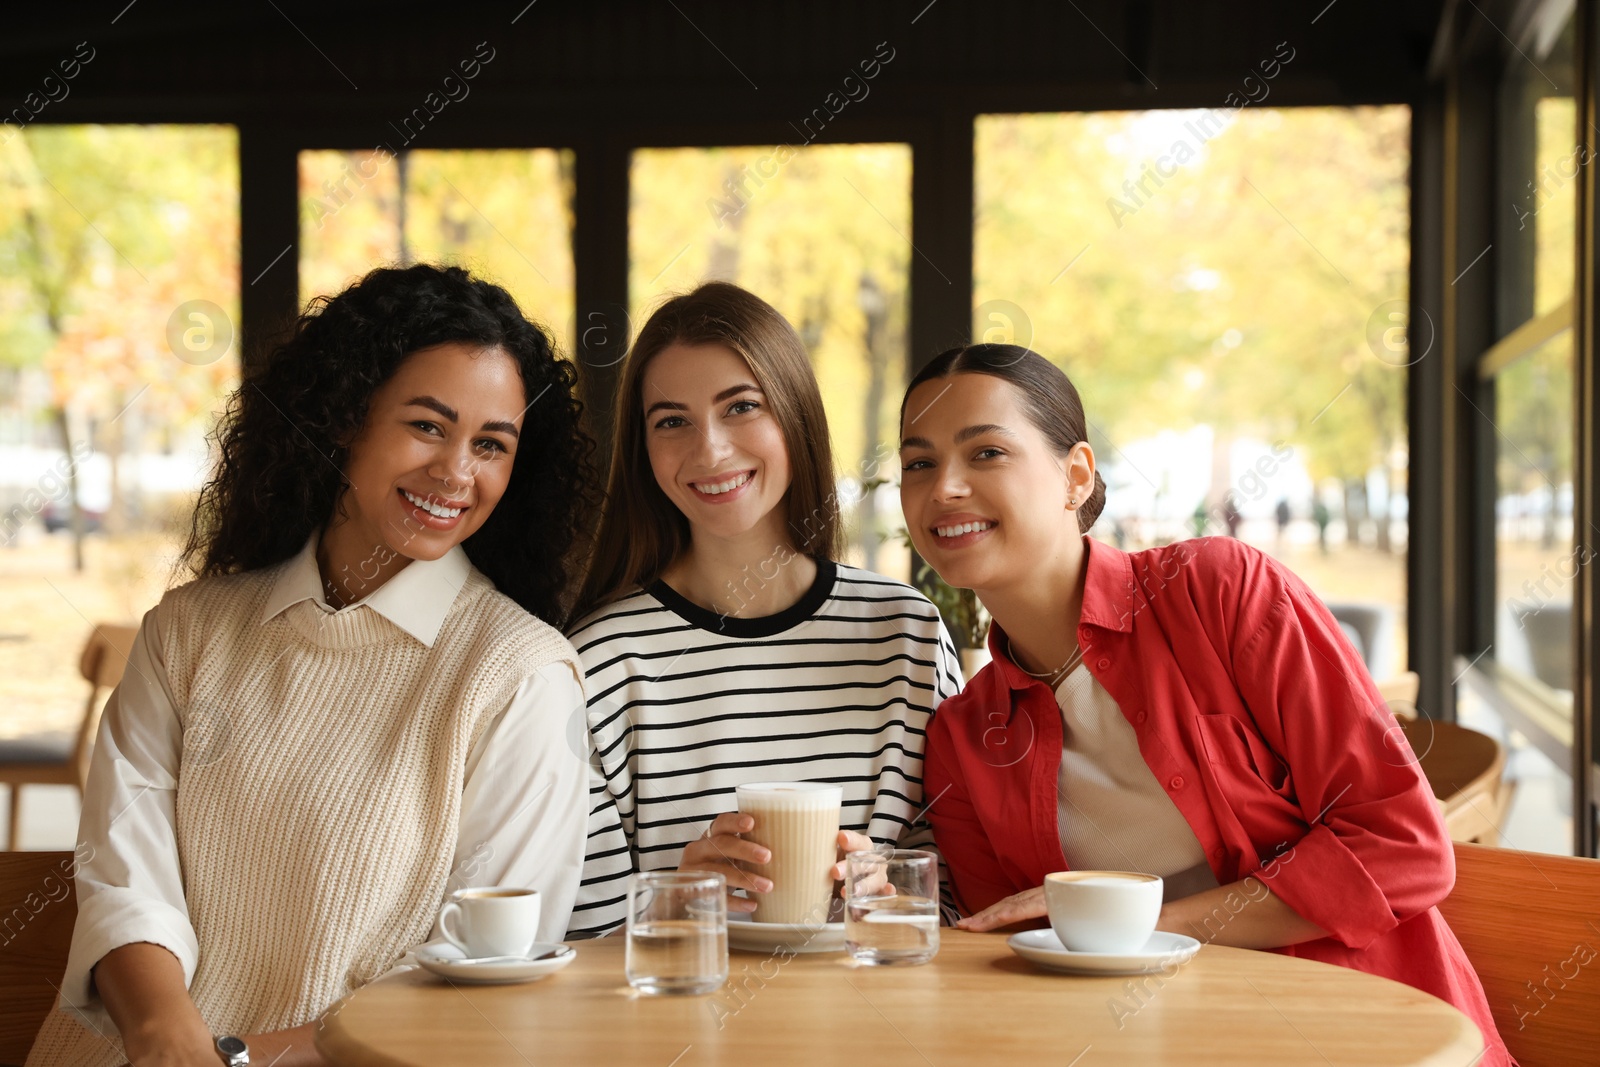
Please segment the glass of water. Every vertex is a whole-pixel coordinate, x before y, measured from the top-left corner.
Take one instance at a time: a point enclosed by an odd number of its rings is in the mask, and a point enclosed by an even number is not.
[[[845,885],[846,905],[845,934],[847,949],[856,961],[868,964],[920,964],[932,960],[939,947],[939,883],[937,855],[925,850],[872,849],[848,854]]]
[[[626,975],[631,987],[645,994],[708,993],[722,986],[728,974],[727,919],[724,875],[704,872],[665,870],[632,874],[629,882],[626,927]]]

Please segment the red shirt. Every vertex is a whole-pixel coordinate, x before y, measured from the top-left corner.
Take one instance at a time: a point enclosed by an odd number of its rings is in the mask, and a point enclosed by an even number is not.
[[[1200,538],[1129,555],[1085,536],[1088,559],[1078,636],[1084,662],[1136,731],[1141,755],[1193,830],[1220,885],[1252,876],[1331,936],[1276,950],[1392,978],[1444,999],[1472,1018],[1486,1037],[1485,1065],[1510,1063],[1473,968],[1435,906],[1454,885],[1454,856],[1436,802],[1403,736],[1360,659],[1324,605],[1293,574],[1262,553],[1230,538]],[[1057,776],[1063,744],[1061,718],[1053,690],[1009,661],[1004,634],[993,626],[988,643],[994,661],[940,707],[929,728],[925,764],[928,813],[965,915],[1042,883],[1047,873],[1068,869],[1057,834]],[[1206,928],[1213,937],[1230,916],[1224,908]]]

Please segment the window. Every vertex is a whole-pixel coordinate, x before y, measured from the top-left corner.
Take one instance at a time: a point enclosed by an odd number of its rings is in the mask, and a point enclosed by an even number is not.
[[[37,125],[0,134],[0,542],[0,563],[9,599],[0,645],[0,734],[68,733],[81,722],[84,694],[77,660],[93,621],[136,621],[171,584],[188,577],[176,567],[193,499],[209,468],[205,437],[219,403],[238,381],[239,185],[236,132],[232,127]],[[74,806],[52,805],[62,813],[58,840],[71,841]],[[81,507],[81,533],[73,532],[73,496]]]
[[[300,153],[301,217],[300,287],[302,304],[317,295],[337,293],[374,267],[425,262],[456,264],[509,290],[529,318],[547,327],[559,345],[570,352],[574,303],[570,213],[571,153],[549,149],[476,151],[409,150],[396,154],[380,149],[360,152],[310,151]]]
[[[1512,53],[1500,87],[1497,150],[1503,206],[1497,213],[1500,273],[1496,331],[1503,337],[1530,318],[1545,314],[1570,301],[1573,292],[1576,226],[1576,187],[1586,151],[1579,140],[1572,83],[1574,28],[1570,10],[1552,32],[1537,27],[1527,49]]]
[[[1409,112],[1392,108],[1262,109],[980,116],[977,127],[974,338],[1027,344],[1065,368],[1083,396],[1093,445],[1109,490],[1106,510],[1092,533],[1132,549],[1205,534],[1234,534],[1279,557],[1333,605],[1379,678],[1405,669],[1406,453],[1404,308],[1407,295]]]
[[[727,280],[747,288],[775,306],[795,326],[812,357],[829,420],[848,545],[845,561],[906,580],[910,557],[902,538],[903,520],[892,483],[897,475],[898,409],[905,385],[907,299],[910,255],[910,150],[905,144],[638,150],[632,158],[630,221],[630,301],[636,326],[666,294],[688,291],[704,280]]]
[[[1535,348],[1494,378],[1497,444],[1495,657],[1502,666],[1512,668],[1569,697],[1573,688],[1571,582],[1579,566],[1588,562],[1589,548],[1574,544],[1572,497],[1572,349],[1570,329]]]
[[[1493,561],[1492,642],[1468,674],[1458,707],[1460,722],[1498,737],[1508,747],[1506,778],[1515,783],[1514,799],[1501,824],[1501,838],[1510,847],[1570,854],[1573,846],[1572,798],[1574,657],[1573,585],[1581,567],[1593,559],[1592,537],[1574,537],[1574,358],[1573,322],[1577,179],[1588,150],[1580,146],[1572,84],[1574,36],[1571,6],[1555,3],[1534,11],[1521,47],[1507,51],[1498,94],[1495,319],[1496,342],[1476,361],[1480,389],[1471,432],[1493,443],[1479,454],[1494,467],[1486,483],[1493,491]]]

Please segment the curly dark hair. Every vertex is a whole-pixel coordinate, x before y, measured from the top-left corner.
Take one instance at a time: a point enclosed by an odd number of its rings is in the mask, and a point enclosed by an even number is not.
[[[547,333],[525,317],[509,293],[458,268],[422,265],[374,270],[337,296],[316,298],[298,320],[291,337],[273,351],[258,376],[246,378],[230,398],[212,438],[217,450],[216,468],[199,495],[183,559],[197,576],[223,575],[270,566],[296,555],[311,534],[332,518],[341,498],[346,447],[365,422],[371,397],[412,352],[450,341],[501,348],[516,361],[531,408],[523,426],[509,482],[494,512],[462,546],[473,564],[526,610],[558,628],[564,624],[587,534],[594,526],[598,497],[593,469],[594,442],[585,430],[573,363],[557,357]]]

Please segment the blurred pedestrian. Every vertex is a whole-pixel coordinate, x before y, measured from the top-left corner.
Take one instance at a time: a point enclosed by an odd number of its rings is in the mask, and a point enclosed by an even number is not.
[[[1331,512],[1321,498],[1316,498],[1313,505],[1313,517],[1318,529],[1318,537],[1319,547],[1323,555],[1328,554],[1327,535],[1327,529],[1331,521]]]
[[[1224,501],[1224,519],[1229,537],[1237,538],[1239,529],[1242,522],[1242,515],[1231,492]]]

